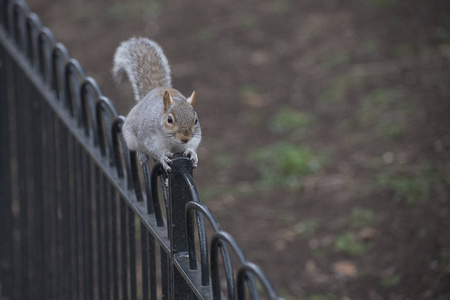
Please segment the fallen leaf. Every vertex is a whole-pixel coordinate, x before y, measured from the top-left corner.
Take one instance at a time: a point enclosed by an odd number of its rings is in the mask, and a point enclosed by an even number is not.
[[[362,239],[367,240],[372,238],[376,235],[377,231],[376,229],[368,227],[361,229],[357,234],[358,237]]]
[[[343,261],[339,261],[333,264],[333,271],[335,272],[338,277],[352,277],[356,275],[357,273],[357,268],[355,264],[353,262],[344,260]]]
[[[314,260],[308,260],[305,265],[305,269],[307,273],[313,273],[317,270],[317,266]]]

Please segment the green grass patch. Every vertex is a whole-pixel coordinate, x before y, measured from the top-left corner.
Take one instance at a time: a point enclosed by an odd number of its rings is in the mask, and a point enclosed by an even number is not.
[[[298,146],[285,142],[281,142],[258,150],[252,153],[252,160],[255,166],[259,171],[264,182],[297,188],[301,186],[305,177],[314,173],[322,167],[324,162],[323,158],[310,148]]]
[[[141,0],[132,0],[124,2],[113,2],[104,8],[94,4],[89,4],[77,5],[71,8],[74,19],[80,22],[88,22],[98,20],[99,13],[101,13],[108,19],[114,21],[121,21],[135,18],[146,12],[153,14],[155,16],[159,16],[163,7],[162,3],[158,0],[143,1]]]
[[[281,289],[280,288],[279,293],[282,298],[282,299],[289,300],[298,300],[298,298],[296,296],[292,295],[290,291],[286,289]]]
[[[212,26],[208,26],[210,27],[202,27],[196,30],[194,34],[194,36],[196,40],[201,42],[206,43],[210,42],[216,38],[218,34],[217,30]]]
[[[406,127],[400,124],[396,124],[390,123],[392,124],[386,123],[381,123],[374,127],[379,136],[385,137],[393,139],[394,138],[400,137],[404,135],[406,131]]]
[[[304,300],[335,300],[339,299],[338,296],[330,294],[313,294],[305,298],[302,299]]]
[[[364,241],[358,237],[354,232],[347,231],[340,234],[336,239],[335,244],[335,248],[337,251],[345,253],[352,256],[361,256],[367,254],[373,247],[372,243]]]
[[[264,182],[260,181],[254,182],[239,182],[230,186],[216,185],[211,185],[199,186],[197,187],[200,192],[200,195],[203,203],[207,203],[213,200],[230,197],[233,198],[241,198],[256,197],[256,196],[271,190],[274,186],[269,185]],[[286,217],[284,216],[280,216],[280,220]]]
[[[242,29],[247,30],[252,29],[259,26],[260,22],[259,21],[258,15],[254,14],[246,14],[242,16],[239,21],[239,24]]]
[[[369,40],[365,40],[361,45],[360,51],[364,54],[368,55],[372,55],[377,53],[378,52],[380,47],[378,42],[372,39],[367,39]]]
[[[312,114],[305,113],[296,111],[292,109],[287,107],[282,107],[278,112],[273,118],[270,123],[270,129],[275,133],[282,134],[291,133],[291,132],[304,129],[314,122],[315,118]]]
[[[432,230],[428,227],[422,227],[420,228],[419,228],[416,235],[417,237],[417,239],[422,240],[426,238],[429,234],[431,231]]]
[[[400,274],[396,273],[393,273],[382,277],[380,281],[380,285],[385,288],[392,288],[396,286],[400,283],[402,277]]]
[[[107,8],[106,13],[107,17],[113,20],[123,20],[127,19],[134,18],[138,16],[147,11],[157,16],[161,13],[163,4],[158,0],[145,1],[139,0],[128,1],[112,2]]]
[[[361,208],[357,207],[352,209],[350,216],[350,226],[353,228],[358,229],[366,227],[370,225],[373,221],[375,216],[375,212],[369,209]]]
[[[364,0],[361,2],[365,5],[373,7],[377,9],[380,9],[392,7],[398,4],[399,1],[397,0]]]
[[[440,260],[442,264],[450,265],[450,249],[442,249],[439,254],[439,260]],[[449,272],[450,274],[450,271]]]
[[[75,8],[72,15],[76,21],[85,23],[93,21],[97,17],[98,13],[98,10],[96,9],[91,5],[82,5],[82,6]]]
[[[247,98],[252,97],[256,95],[259,95],[260,91],[260,87],[258,85],[254,84],[246,84],[242,86],[241,85],[239,92],[240,96],[243,98]]]
[[[222,170],[227,169],[232,166],[235,159],[234,155],[230,153],[222,153],[214,156],[213,161],[213,166],[218,170]]]
[[[396,201],[402,201],[409,206],[414,206],[425,203],[431,195],[432,187],[435,182],[434,178],[428,174],[424,173],[415,175],[414,174],[396,175],[381,174],[376,177],[376,185],[381,188],[393,194],[393,199]]]
[[[340,103],[338,104],[346,103],[352,94],[364,90],[371,80],[366,76],[344,75],[340,76],[336,76],[333,80],[332,79],[320,94],[318,100],[319,98],[319,104],[321,109],[333,109],[329,104],[336,103]]]
[[[392,53],[397,57],[409,57],[414,56],[418,54],[418,52],[415,46],[411,44],[397,44],[392,46]]]
[[[436,29],[436,35],[441,43],[444,44],[450,44],[450,31],[449,26],[443,27],[445,26],[441,26]]]
[[[280,15],[283,15],[289,12],[291,7],[291,5],[290,0],[274,0],[276,1],[271,1],[271,4],[273,12]]]
[[[346,65],[350,63],[351,61],[351,54],[348,52],[337,52],[330,56],[325,59],[322,63],[322,67],[328,70],[329,70]]]
[[[307,237],[310,236],[319,229],[320,225],[320,221],[319,220],[314,218],[309,218],[311,219],[305,219],[297,223],[295,228],[296,232],[298,235]]]
[[[322,259],[327,257],[328,256],[330,251],[327,248],[323,247],[318,247],[320,248],[313,249],[312,252],[312,256],[318,259]]]
[[[357,106],[357,110],[353,119],[347,120],[346,124],[359,129],[369,130],[373,132],[378,136],[385,138],[396,138],[405,134],[411,115],[416,108],[416,102],[404,91],[400,89],[377,89],[372,91],[366,96],[362,98]]]

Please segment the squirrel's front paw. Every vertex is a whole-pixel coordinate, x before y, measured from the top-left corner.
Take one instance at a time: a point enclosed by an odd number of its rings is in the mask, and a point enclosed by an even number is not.
[[[166,172],[169,173],[171,172],[171,168],[170,165],[172,164],[172,160],[171,159],[169,159],[173,157],[173,153],[167,152],[159,159],[159,161],[162,165]]]
[[[198,157],[195,151],[188,149],[183,154],[184,156],[189,157],[192,164],[192,166],[195,170],[197,167],[198,161]]]

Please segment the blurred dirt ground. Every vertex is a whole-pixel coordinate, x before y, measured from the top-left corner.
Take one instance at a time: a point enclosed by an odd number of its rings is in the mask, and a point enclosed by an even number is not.
[[[100,85],[105,95],[111,98],[124,115],[134,103],[129,86],[118,87],[112,82],[111,65],[114,51],[120,42],[134,36],[147,36],[159,42],[171,62],[174,86],[187,95],[195,89],[204,139],[199,151],[199,167],[194,174],[202,199],[218,217],[222,227],[236,237],[251,259],[261,265],[275,284],[280,294],[287,299],[329,300],[334,299],[450,299],[450,1],[392,0],[314,0],[232,1],[228,0],[158,1],[74,1],[33,0],[28,4]]]

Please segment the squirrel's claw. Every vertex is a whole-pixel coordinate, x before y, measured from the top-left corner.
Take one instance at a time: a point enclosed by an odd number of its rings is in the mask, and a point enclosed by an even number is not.
[[[183,154],[183,156],[189,157],[192,164],[192,166],[195,170],[197,167],[198,161],[198,157],[195,151],[188,149]]]
[[[172,164],[172,160],[169,158],[173,157],[173,153],[167,152],[169,153],[165,153],[159,160],[166,172],[169,173],[171,172],[171,168],[170,165]]]

